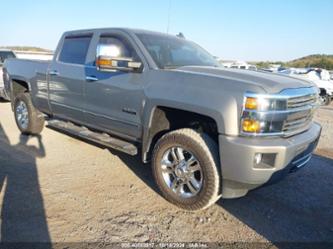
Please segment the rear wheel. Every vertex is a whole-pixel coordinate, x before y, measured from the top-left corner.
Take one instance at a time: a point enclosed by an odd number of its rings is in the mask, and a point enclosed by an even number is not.
[[[14,107],[14,111],[16,123],[21,132],[21,133],[29,135],[35,135],[40,134],[44,127],[44,119],[41,113],[33,106],[30,95],[29,93],[21,93],[15,98]]]
[[[189,210],[197,210],[204,209],[215,203],[219,199],[220,178],[219,171],[218,148],[216,144],[208,135],[199,133],[191,129],[180,129],[169,133],[163,136],[157,143],[154,150],[153,161],[153,171],[155,180],[163,196],[172,203],[181,208]]]

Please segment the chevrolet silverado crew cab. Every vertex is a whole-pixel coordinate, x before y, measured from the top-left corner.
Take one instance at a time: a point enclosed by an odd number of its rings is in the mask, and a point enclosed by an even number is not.
[[[208,207],[220,198],[235,198],[245,196],[248,191],[273,182],[307,164],[320,136],[321,126],[311,121],[318,102],[318,88],[306,81],[282,75],[234,69],[223,69],[211,55],[195,43],[179,37],[148,31],[118,28],[69,31],[62,36],[53,59],[50,63],[15,59],[6,60],[3,73],[8,74],[12,106],[18,127],[23,134],[39,134],[44,126],[44,120],[48,121],[48,126],[64,133],[133,155],[139,154],[144,162],[151,162],[154,178],[163,196],[172,203],[184,209],[196,210]]]

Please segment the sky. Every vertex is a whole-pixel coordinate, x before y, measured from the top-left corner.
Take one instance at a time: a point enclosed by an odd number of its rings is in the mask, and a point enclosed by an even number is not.
[[[0,46],[35,46],[54,50],[61,35],[65,31],[79,29],[109,27],[124,27],[145,29],[175,34],[182,32],[188,40],[192,40],[204,47],[212,54],[226,60],[236,60],[257,61],[262,60],[279,61],[286,61],[312,54],[333,54],[333,0],[205,0],[116,0],[101,0],[97,1],[77,0],[2,0],[1,7],[0,36]]]

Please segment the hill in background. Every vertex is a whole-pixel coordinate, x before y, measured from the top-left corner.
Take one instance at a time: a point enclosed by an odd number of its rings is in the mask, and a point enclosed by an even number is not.
[[[311,55],[309,56],[303,57],[299,59],[294,60],[287,63],[288,66],[291,67],[296,67],[300,68],[309,67],[315,67],[324,68],[329,70],[333,70],[333,55]]]
[[[27,46],[2,46],[4,47],[0,47],[1,48],[9,49],[17,51],[24,51],[41,52],[54,52],[51,50],[45,49],[43,48]]]
[[[260,68],[267,68],[272,64],[279,64],[283,67],[287,67],[304,68],[316,67],[325,69],[329,70],[333,70],[333,55],[329,55],[321,54],[323,55],[317,54],[315,55],[311,55],[297,59],[287,62],[280,62],[282,61],[272,62],[268,61],[264,62],[257,62],[253,63],[255,64]]]

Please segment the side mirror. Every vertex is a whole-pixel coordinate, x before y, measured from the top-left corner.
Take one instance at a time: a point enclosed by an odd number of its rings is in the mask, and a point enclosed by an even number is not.
[[[102,45],[98,45],[97,50],[96,62],[96,66],[99,71],[109,71],[113,72],[119,70],[119,71],[132,72],[140,72],[142,69],[142,63],[140,62],[134,61],[133,58],[127,57],[122,57],[121,54],[121,49],[115,45],[108,45],[100,44]]]

